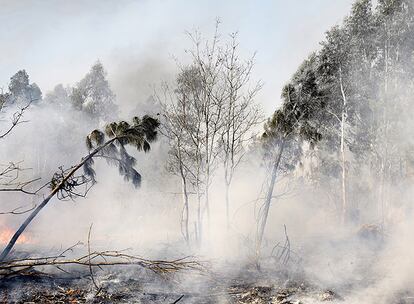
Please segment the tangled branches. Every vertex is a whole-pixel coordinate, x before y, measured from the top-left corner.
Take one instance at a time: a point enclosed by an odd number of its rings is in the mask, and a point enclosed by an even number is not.
[[[20,192],[26,194],[34,195],[38,193],[43,187],[36,190],[32,190],[26,189],[31,185],[40,180],[40,178],[29,179],[24,181],[20,181],[20,173],[29,169],[20,167],[21,162],[15,163],[11,162],[6,165],[0,165],[0,192]]]
[[[96,181],[90,176],[83,174],[79,175],[75,175],[69,176],[65,182],[62,181],[67,177],[69,172],[74,168],[72,167],[66,170],[59,166],[59,171],[55,172],[48,187],[53,190],[60,184],[63,183],[56,195],[59,200],[71,199],[72,200],[76,197],[85,197],[88,192]]]

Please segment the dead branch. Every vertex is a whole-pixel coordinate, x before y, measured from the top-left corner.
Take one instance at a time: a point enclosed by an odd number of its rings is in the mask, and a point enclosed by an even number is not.
[[[19,165],[22,163],[21,161],[16,163],[11,162],[7,165],[0,165],[2,168],[0,171],[0,192],[20,192],[25,194],[34,195],[38,194],[39,191],[44,188],[44,185],[35,190],[28,190],[27,187],[40,180],[40,178],[36,178],[25,181],[19,181],[20,173],[27,170],[30,170],[30,168],[23,168]]]
[[[18,125],[27,121],[22,121],[22,118],[24,113],[28,108],[34,100],[31,100],[27,105],[21,108],[13,114],[11,121],[11,124],[7,130],[0,133],[0,139],[2,139],[12,132],[13,129]]]
[[[97,291],[98,294],[101,289],[96,282],[94,277],[93,270],[91,263],[91,258],[90,260],[91,254],[90,240],[91,232],[93,224],[91,224],[88,233],[88,246],[89,264],[89,269],[91,277],[91,279]]]
[[[283,265],[287,265],[290,259],[291,253],[291,249],[289,237],[287,233],[287,229],[285,224],[284,227],[285,240],[284,245],[280,245],[280,243],[276,244],[272,250],[271,255],[271,256],[275,257],[275,259]]]
[[[0,212],[0,215],[19,215],[27,213],[35,209],[37,205],[33,205],[27,208],[26,206],[21,206],[17,207],[10,211],[4,212]]]
[[[177,303],[185,296],[183,295],[181,295],[178,299],[173,302],[172,303],[172,304],[176,304]]]
[[[41,266],[50,266],[62,270],[60,267],[65,266],[85,266],[91,269],[95,267],[100,268],[106,266],[122,266],[135,265],[152,271],[155,273],[163,275],[185,270],[190,270],[203,271],[202,263],[192,260],[190,256],[170,261],[162,260],[150,260],[123,253],[122,251],[104,251],[100,252],[96,251],[87,254],[78,258],[72,259],[68,259],[63,255],[69,250],[65,250],[61,255],[44,257],[32,258],[16,259],[0,263],[0,278],[8,277],[12,275],[17,275]]]

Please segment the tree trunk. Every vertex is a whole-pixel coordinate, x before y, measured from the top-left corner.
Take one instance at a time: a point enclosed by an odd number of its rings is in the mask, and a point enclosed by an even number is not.
[[[0,256],[0,262],[3,262],[10,252],[14,246],[20,236],[31,222],[36,216],[48,203],[64,186],[68,179],[76,173],[76,171],[80,169],[86,162],[92,158],[99,152],[107,146],[119,138],[116,137],[106,142],[104,145],[97,148],[87,156],[83,158],[81,162],[73,168],[52,191],[42,202],[41,204],[36,207],[28,217],[21,225],[12,237],[8,244],[3,250]]]
[[[230,189],[230,182],[229,184],[226,180],[225,185],[225,190],[226,208],[226,218],[227,228],[229,231],[230,227],[230,199],[229,195]]]
[[[271,179],[265,199],[264,205],[263,214],[261,218],[259,218],[259,224],[257,237],[256,252],[257,257],[259,257],[262,243],[268,216],[272,198],[276,181],[278,171],[281,159],[284,149],[285,142],[283,139],[280,146],[279,152],[274,161],[271,175]]]
[[[199,186],[197,188],[197,218],[198,222],[197,229],[196,234],[197,232],[198,238],[197,236],[198,241],[198,245],[202,244],[201,243],[203,230],[202,217],[202,213],[201,196]]]
[[[388,38],[387,39],[384,48],[385,59],[384,61],[385,65],[384,67],[385,71],[384,88],[384,94],[383,117],[383,122],[382,120],[383,127],[383,131],[381,135],[384,139],[383,149],[382,153],[381,162],[379,196],[379,204],[381,217],[382,229],[384,229],[387,210],[386,195],[385,197],[386,189],[387,174],[388,152],[388,107],[389,73],[389,42]],[[388,37],[388,30],[387,31],[387,37]]]
[[[182,216],[183,216],[181,225],[182,233],[187,244],[188,246],[190,241],[189,236],[189,203],[187,187],[187,181],[186,176],[184,172],[183,161],[181,152],[181,148],[180,139],[178,139],[178,152],[179,164],[179,168],[182,184],[182,188],[183,204],[184,208]],[[184,230],[182,226],[184,222]]]
[[[345,92],[343,85],[341,67],[340,70],[340,74],[339,78],[340,82],[340,88],[342,96],[343,102],[342,108],[341,123],[341,128],[340,149],[341,159],[342,175],[341,173],[342,178],[341,185],[342,207],[342,212],[341,216],[342,222],[344,225],[347,221],[348,216],[349,212],[348,208],[349,209],[347,197],[347,191],[346,187],[347,185],[346,158],[345,135],[345,131],[347,115],[347,100]]]
[[[207,238],[208,238],[210,227],[210,217],[209,192],[209,178],[207,178],[205,190],[205,208],[207,215],[207,228],[206,232],[207,234]]]
[[[182,181],[182,190],[184,209],[183,218],[182,220],[184,224],[184,232],[183,230],[185,240],[187,243],[188,244],[190,243],[189,234],[189,204],[187,187],[186,180],[185,176],[181,175]]]
[[[210,190],[210,171],[208,167],[207,169],[207,175],[206,182],[205,195],[206,199],[205,200],[205,206],[207,213],[207,229],[211,228],[210,227],[210,196],[209,198]]]

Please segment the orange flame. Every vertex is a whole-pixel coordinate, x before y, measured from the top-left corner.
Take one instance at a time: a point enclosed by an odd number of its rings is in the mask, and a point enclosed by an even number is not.
[[[0,244],[7,244],[15,233],[15,231],[7,227],[1,227],[0,230]],[[19,244],[30,243],[30,240],[26,235],[22,234],[19,238],[16,243]]]

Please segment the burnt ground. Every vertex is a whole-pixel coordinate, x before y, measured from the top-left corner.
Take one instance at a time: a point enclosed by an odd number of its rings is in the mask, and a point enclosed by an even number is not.
[[[189,273],[179,277],[175,276],[165,278],[143,271],[119,269],[103,274],[96,275],[97,289],[89,276],[73,277],[63,275],[45,276],[38,273],[26,276],[22,276],[0,280],[0,303],[133,303],[148,304],[152,303],[181,304],[211,304],[215,303],[224,304],[305,304],[328,303],[366,303],[362,301],[348,301],[344,293],[311,285],[305,282],[295,281],[277,273],[272,279],[266,274],[252,274],[247,272],[244,276],[237,278],[210,274],[202,276]],[[414,304],[414,297],[406,293],[391,301],[380,302],[390,304]]]
[[[339,295],[329,290],[320,290],[302,283],[285,282],[284,284],[274,281],[262,282],[258,279],[243,283],[236,280],[228,285],[223,282],[218,278],[206,281],[203,286],[196,283],[192,288],[188,281],[183,285],[170,279],[160,279],[153,282],[147,278],[135,278],[121,279],[115,276],[99,279],[99,290],[88,278],[75,278],[41,277],[35,275],[24,277],[18,277],[4,281],[0,289],[0,303],[169,303],[198,303],[202,304],[219,303],[261,303],[277,303],[292,304],[307,303],[300,299],[307,297],[313,301],[331,301],[340,299]]]
[[[129,303],[204,304],[223,303],[236,304],[257,304],[272,303],[276,304],[337,303],[343,302],[342,296],[334,290],[326,289],[312,285],[293,277],[285,271],[279,270],[260,271],[252,265],[240,266],[228,265],[220,267],[220,271],[209,271],[207,267],[206,271],[184,271],[177,274],[162,276],[151,271],[136,268],[131,266],[106,268],[94,271],[95,286],[87,269],[70,269],[70,273],[55,272],[51,275],[51,271],[45,272],[35,272],[21,277],[21,275],[0,280],[0,303]]]
[[[185,304],[301,304],[334,303],[367,304],[414,304],[414,293],[410,291],[398,294],[391,299],[371,302],[350,300],[352,291],[357,288],[364,289],[360,282],[341,287],[323,286],[316,284],[314,280],[307,278],[300,269],[292,271],[292,264],[289,269],[270,265],[264,266],[259,270],[253,263],[249,264],[235,263],[223,264],[216,262],[214,268],[208,265],[199,270],[182,270],[173,274],[163,275],[155,273],[150,270],[131,265],[125,266],[111,266],[100,269],[96,267],[93,271],[94,284],[88,267],[77,267],[71,266],[60,270],[54,267],[44,268],[38,268],[34,271],[5,278],[0,278],[0,303],[98,303]],[[374,282],[365,281],[367,287]]]

